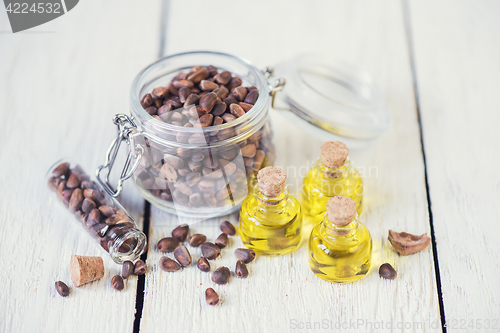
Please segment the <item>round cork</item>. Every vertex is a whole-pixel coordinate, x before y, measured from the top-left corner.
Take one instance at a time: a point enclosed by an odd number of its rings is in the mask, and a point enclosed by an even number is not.
[[[259,188],[262,194],[268,197],[274,197],[280,195],[283,191],[285,187],[285,183],[287,176],[286,172],[282,169],[277,167],[265,167],[258,172],[257,177]]]
[[[101,279],[104,275],[104,270],[103,259],[100,257],[80,256],[76,255],[72,255],[70,263],[70,273],[71,279],[75,286],[78,287],[84,284],[97,280]]]
[[[338,226],[345,226],[352,222],[355,216],[356,212],[356,205],[354,201],[350,198],[341,196],[335,196],[337,197],[330,198],[327,204],[327,211],[329,219],[332,223]]]
[[[339,141],[329,141],[322,144],[321,149],[321,160],[324,165],[330,168],[337,168],[343,166],[349,154],[349,150],[347,146],[343,143]]]

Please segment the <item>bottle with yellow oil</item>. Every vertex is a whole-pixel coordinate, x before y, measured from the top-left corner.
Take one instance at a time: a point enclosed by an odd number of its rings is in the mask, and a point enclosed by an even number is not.
[[[324,217],[324,220],[312,229],[309,240],[309,264],[312,271],[319,277],[324,280],[335,283],[348,283],[356,281],[365,276],[369,271],[371,265],[372,243],[370,234],[366,226],[359,222],[355,204],[352,199],[345,197],[338,196],[329,199],[327,206],[327,212]]]
[[[358,215],[361,215],[363,207],[363,198],[364,190],[362,178],[359,173],[351,164],[348,158],[349,150],[347,146],[341,142],[337,141],[324,142],[321,148],[321,153],[314,167],[309,171],[304,180],[303,187],[301,192],[302,198],[301,202],[304,213],[304,221],[316,224],[322,221],[329,198],[337,196],[343,196],[351,198],[356,204]]]
[[[254,188],[254,193],[250,195],[243,201],[240,212],[240,236],[243,243],[246,247],[252,249],[258,254],[276,256],[285,254],[290,252],[297,248],[301,241],[302,219],[302,212],[300,204],[298,200],[289,194],[288,188],[285,184],[287,175],[283,169],[275,167],[267,167],[260,170],[257,175],[257,184]]]

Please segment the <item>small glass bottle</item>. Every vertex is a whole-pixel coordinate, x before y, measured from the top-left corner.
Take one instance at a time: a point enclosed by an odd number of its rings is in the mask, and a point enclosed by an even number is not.
[[[322,144],[320,157],[318,159],[315,166],[309,171],[304,180],[303,184],[301,201],[304,212],[304,218],[306,222],[319,223],[323,218],[329,198],[337,196],[343,196],[351,198],[356,204],[358,215],[361,215],[363,204],[363,194],[364,190],[362,178],[359,173],[351,164],[348,158],[349,150],[347,146],[341,142],[337,141],[330,141]]]
[[[240,234],[243,244],[248,248],[254,250],[257,254],[277,256],[285,254],[290,252],[297,248],[301,241],[302,219],[302,212],[300,204],[297,199],[289,195],[288,189],[285,183],[287,175],[281,168],[273,167],[265,167],[258,172],[257,177],[257,184],[254,188],[254,193],[250,195],[243,201],[240,212]]]
[[[371,265],[372,242],[370,234],[366,226],[359,222],[355,204],[353,200],[347,197],[338,196],[329,199],[327,206],[327,211],[322,222],[318,224],[312,229],[309,240],[309,264],[312,271],[320,278],[327,281],[337,283],[349,283],[360,279],[368,273]]]
[[[63,160],[58,162],[49,170],[47,183],[50,189],[54,191],[57,197],[82,225],[89,235],[110,255],[114,262],[120,264],[127,260],[134,261],[145,251],[147,242],[145,234],[137,228],[135,221],[118,202],[104,191],[100,184],[90,179],[80,166]]]

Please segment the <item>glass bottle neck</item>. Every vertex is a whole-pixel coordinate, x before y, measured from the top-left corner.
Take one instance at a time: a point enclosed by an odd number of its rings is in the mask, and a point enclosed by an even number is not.
[[[260,190],[258,183],[254,188],[254,193],[256,200],[258,209],[268,212],[279,212],[285,209],[289,195],[288,187],[286,186],[281,194],[277,196],[273,197],[269,197],[264,195]]]
[[[341,166],[337,168],[330,168],[323,164],[321,160],[321,158],[318,158],[316,162],[316,166],[315,166],[319,172],[319,174],[322,178],[327,179],[341,178],[345,176],[350,171],[351,165],[349,158],[346,159],[345,163]]]
[[[323,225],[326,233],[330,234],[332,236],[347,236],[355,234],[357,229],[359,225],[358,216],[357,212],[354,218],[350,223],[345,226],[338,226],[333,223],[328,217],[328,213],[327,215],[326,213],[323,221]]]
[[[118,263],[121,263],[128,260],[131,261],[135,261],[144,251],[146,249],[147,241],[145,234],[134,227],[127,226],[125,223],[123,226],[117,225],[109,231],[109,240],[108,245],[109,249],[109,253],[113,260]]]

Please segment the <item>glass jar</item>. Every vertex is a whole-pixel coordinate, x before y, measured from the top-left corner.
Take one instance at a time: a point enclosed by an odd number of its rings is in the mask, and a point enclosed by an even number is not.
[[[304,220],[314,225],[322,221],[326,210],[326,205],[329,199],[336,196],[343,196],[351,198],[356,204],[357,215],[361,215],[363,208],[363,202],[364,190],[363,181],[359,173],[351,164],[349,158],[346,159],[343,165],[337,168],[331,168],[325,165],[320,157],[309,171],[304,179],[301,191],[301,197],[302,207],[304,211]]]
[[[136,186],[144,198],[159,208],[179,216],[205,219],[211,217],[226,214],[237,209],[254,184],[257,171],[266,166],[273,165],[275,153],[268,113],[273,93],[276,89],[269,84],[266,75],[248,62],[240,58],[228,54],[212,52],[190,52],[170,56],[160,59],[139,73],[133,82],[130,93],[131,118],[120,114],[115,117],[115,122],[119,127],[119,136],[110,149],[108,161],[100,170],[111,167],[120,142],[125,141],[132,147],[127,164],[120,181],[133,177]],[[141,98],[158,87],[165,87],[180,72],[188,73],[193,66],[204,66],[214,66],[221,71],[228,71],[242,80],[242,87],[254,86],[260,93],[252,108],[239,118],[219,125],[206,127],[183,127],[164,122],[156,116],[152,116],[141,106]],[[107,185],[110,194],[116,197],[121,189],[121,182],[116,192],[107,182],[103,182]],[[187,111],[187,107],[170,111],[181,113]]]
[[[145,234],[137,228],[135,221],[126,210],[122,207],[118,201],[111,197],[103,189],[100,184],[92,180],[79,165],[66,160],[60,160],[49,169],[47,176],[47,183],[50,189],[54,191],[58,199],[81,224],[89,235],[107,252],[116,263],[120,264],[127,260],[134,261],[145,251],[147,242]]]
[[[278,256],[293,252],[299,245],[302,237],[302,210],[298,200],[289,194],[288,187],[285,187],[282,193],[273,197],[269,197],[263,194],[258,184],[254,186],[253,194],[248,196],[242,204],[240,215],[240,236],[243,244],[248,248],[254,250],[257,254],[262,255]]]
[[[335,283],[350,283],[360,279],[368,274],[371,266],[372,248],[372,241],[370,233],[367,227],[359,221],[359,218],[356,212],[356,205],[352,199],[345,197],[338,196],[329,199],[327,211],[322,222],[318,223],[311,231],[308,244],[309,254],[309,265],[314,274],[323,280]]]

